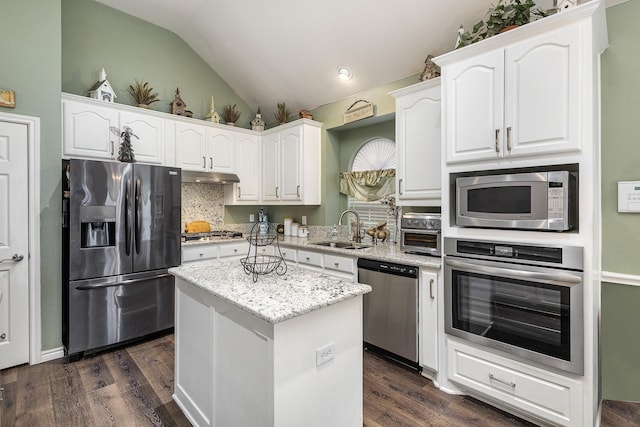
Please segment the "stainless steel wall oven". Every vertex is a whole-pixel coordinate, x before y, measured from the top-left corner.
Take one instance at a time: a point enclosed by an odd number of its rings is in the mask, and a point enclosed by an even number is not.
[[[505,243],[445,238],[444,246],[445,252],[444,270],[445,274],[445,333],[523,358],[528,361],[581,375],[583,371],[583,249],[579,247]]]

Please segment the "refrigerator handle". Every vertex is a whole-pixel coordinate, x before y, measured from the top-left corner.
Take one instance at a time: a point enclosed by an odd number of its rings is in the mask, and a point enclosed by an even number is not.
[[[130,215],[131,201],[130,189],[131,185],[131,181],[127,180],[125,192],[125,207],[124,205],[125,213],[125,251],[127,256],[129,256],[131,252],[131,219]]]
[[[140,195],[141,181],[139,177],[136,181],[135,198],[135,248],[136,254],[140,254],[141,229],[141,225],[140,223],[141,219],[141,215],[140,211],[141,207],[141,193]]]

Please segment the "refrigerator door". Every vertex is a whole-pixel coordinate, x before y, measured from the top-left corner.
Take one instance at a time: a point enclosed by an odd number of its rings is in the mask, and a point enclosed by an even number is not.
[[[71,159],[69,163],[69,187],[70,191],[69,216],[69,280],[77,280],[131,273],[132,269],[131,255],[132,251],[131,243],[132,221],[133,217],[127,207],[133,200],[131,192],[132,164]]]
[[[181,170],[177,168],[137,164],[133,168],[133,222],[134,226],[132,251],[133,255],[133,272],[139,272],[160,269],[180,265],[181,261]]]

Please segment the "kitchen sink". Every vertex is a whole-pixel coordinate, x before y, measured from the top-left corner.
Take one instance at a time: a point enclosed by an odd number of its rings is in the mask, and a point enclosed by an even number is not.
[[[315,242],[310,244],[321,246],[336,248],[351,250],[363,249],[370,248],[370,245],[365,245],[352,242],[338,241],[325,241],[321,242]]]

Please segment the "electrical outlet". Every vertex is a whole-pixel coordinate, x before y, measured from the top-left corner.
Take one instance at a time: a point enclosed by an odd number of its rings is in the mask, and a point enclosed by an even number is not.
[[[320,366],[328,362],[334,358],[335,351],[335,347],[334,343],[330,343],[316,350],[316,367]]]
[[[301,221],[302,225],[307,225],[307,216],[302,215],[304,216],[301,217]]]
[[[255,216],[254,214],[250,214],[249,217],[249,222],[255,222]]]

